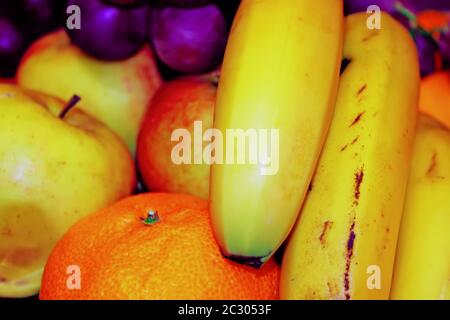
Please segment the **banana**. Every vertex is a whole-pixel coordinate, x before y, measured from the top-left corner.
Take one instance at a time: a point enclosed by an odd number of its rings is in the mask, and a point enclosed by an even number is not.
[[[441,299],[450,300],[450,243],[448,233],[450,229],[450,130],[431,118],[421,114],[415,142],[412,166],[398,242],[391,294],[391,299]]]
[[[224,133],[229,130],[240,130],[247,134],[246,145],[239,146],[238,139],[230,135],[224,138],[228,150],[245,156],[245,161],[235,161],[239,154],[230,155],[225,164],[213,163],[211,171],[210,205],[213,229],[223,254],[233,260],[258,268],[268,260],[285,239],[293,226],[304,198],[330,124],[334,108],[337,91],[343,43],[343,4],[341,0],[286,0],[282,1],[266,0],[243,0],[234,21],[227,47],[218,90],[214,127]],[[262,153],[257,162],[249,161],[256,145],[261,150],[269,149],[274,151]],[[263,130],[271,130],[270,144],[265,137]],[[254,137],[262,138],[255,143]]]
[[[282,267],[280,295],[282,299],[388,299],[397,238],[411,158],[417,114],[416,110],[419,90],[419,69],[416,48],[407,30],[386,13],[381,15],[381,29],[369,29],[366,24],[367,16],[364,12],[346,17],[344,48],[344,61],[348,62],[347,67],[342,70],[334,118],[306,199],[298,220],[290,238],[283,258]]]

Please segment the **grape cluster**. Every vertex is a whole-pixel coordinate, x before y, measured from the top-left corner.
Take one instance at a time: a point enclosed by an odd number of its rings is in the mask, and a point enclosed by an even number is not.
[[[63,1],[55,0],[17,0],[13,1],[7,0],[0,0],[0,77],[8,77],[13,76],[16,68],[24,51],[31,42],[41,35],[54,29],[62,24],[63,14]]]
[[[216,68],[222,60],[229,29],[240,0],[54,0],[0,0],[0,77],[12,77],[27,46],[40,36],[57,28],[65,27],[73,43],[90,55],[101,60],[114,61],[125,59],[133,55],[145,44],[151,44],[158,56],[163,74],[172,75],[182,73],[202,73]],[[435,9],[450,12],[450,1],[392,0],[345,0],[345,14],[363,11],[373,4],[390,13],[409,29],[416,42],[420,54],[421,70],[423,75],[433,72],[440,60],[441,67],[450,67],[450,24],[437,31],[428,32],[417,24],[417,15],[423,10]],[[69,28],[66,24],[68,16],[66,10],[69,5],[77,5],[80,9],[80,29]]]
[[[9,20],[3,17],[0,17],[0,76],[7,77],[13,74],[16,66],[25,47],[25,43],[21,33],[17,27]]]
[[[222,59],[230,25],[240,0],[219,1],[215,0],[15,0],[0,0],[0,77],[12,77],[20,60],[29,44],[40,36],[57,28],[65,28],[72,42],[88,54],[98,59],[109,61],[116,61],[129,58],[146,44],[152,44],[163,68],[180,73],[199,73],[211,70],[217,67]],[[67,8],[74,5],[79,7],[79,29],[69,25],[65,22],[73,12],[66,12]]]

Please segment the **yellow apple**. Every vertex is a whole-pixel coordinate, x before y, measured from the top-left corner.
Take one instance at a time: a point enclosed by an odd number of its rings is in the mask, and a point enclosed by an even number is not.
[[[42,271],[48,255],[55,243],[72,224],[84,216],[108,205],[130,194],[135,186],[135,172],[132,157],[122,140],[101,122],[76,108],[70,110],[64,107],[65,103],[56,98],[8,84],[0,84],[0,297],[21,297],[36,294],[39,288]],[[64,117],[62,110],[68,111]]]
[[[130,150],[134,155],[137,136],[145,112],[154,93],[160,85],[162,81],[157,68],[154,56],[150,48],[146,46],[135,55],[127,60],[115,62],[100,61],[85,54],[78,48],[72,44],[64,30],[60,30],[45,36],[34,43],[25,54],[17,72],[17,83],[26,88],[42,91],[64,99],[76,94],[82,97],[81,108],[98,119],[105,123],[124,139]]]

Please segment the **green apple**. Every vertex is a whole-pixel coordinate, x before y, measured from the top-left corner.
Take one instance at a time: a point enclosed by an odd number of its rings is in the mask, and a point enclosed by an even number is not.
[[[76,108],[64,108],[65,103],[56,98],[8,84],[0,84],[0,297],[21,297],[36,294],[39,288],[42,270],[49,253],[56,242],[71,225],[84,216],[108,205],[130,194],[135,186],[135,174],[134,165],[130,152],[121,139],[101,122]]]
[[[63,99],[75,93],[82,97],[80,108],[107,124],[111,128],[124,139],[130,150],[134,154],[137,137],[144,114],[154,93],[161,84],[161,79],[151,49],[147,46],[142,49],[134,56],[124,61],[112,62],[101,61],[84,54],[80,49],[73,45],[63,29],[45,36],[34,43],[26,53],[22,60],[17,73],[17,81],[20,86],[48,93]]]

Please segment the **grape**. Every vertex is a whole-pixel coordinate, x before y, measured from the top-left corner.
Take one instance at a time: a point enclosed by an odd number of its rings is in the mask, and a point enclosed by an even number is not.
[[[115,6],[124,7],[130,7],[144,5],[146,1],[147,0],[102,0],[105,2],[111,4]]]
[[[419,31],[414,31],[413,34],[419,54],[420,64],[422,77],[435,71],[435,56],[439,49],[435,41],[428,35],[423,34]]]
[[[384,11],[388,12],[392,14],[396,12],[396,5],[399,4],[403,6],[414,13],[424,10],[428,9],[439,10],[450,10],[450,1],[436,0],[426,0],[428,1],[420,0],[345,0],[345,10],[346,14],[349,14],[362,11],[366,12],[368,6],[373,5],[377,5]]]
[[[217,4],[223,12],[229,26],[231,26],[235,16],[240,4],[240,0],[228,0],[226,1],[219,1]]]
[[[345,0],[344,5],[346,14],[350,14],[358,12],[366,12],[368,7],[372,5],[376,5],[380,7],[380,9],[387,12],[392,13],[395,11],[395,5],[397,1],[395,0]]]
[[[81,10],[81,29],[70,30],[66,29],[73,43],[92,56],[104,60],[122,60],[128,58],[136,53],[144,44],[147,39],[147,35],[149,26],[150,10],[147,4],[139,0],[119,2],[111,0],[109,2],[100,0],[69,0],[67,5],[78,5]],[[110,2],[113,1],[115,5]]]
[[[65,18],[65,0],[20,0],[12,1],[0,0],[0,15],[6,17],[16,25],[23,34],[27,41],[29,43],[45,33],[49,32],[61,26]]]
[[[173,7],[155,8],[152,22],[152,32],[153,44],[157,54],[161,61],[171,68],[177,71],[189,73],[201,73],[212,69],[219,64],[223,56],[227,38],[227,27],[225,19],[219,8],[215,5],[211,4],[203,7],[196,8],[182,9]]]
[[[63,10],[62,5],[63,1],[59,0],[16,0],[15,5],[19,14],[18,15],[18,20],[21,27],[27,34],[31,38],[36,38],[43,34],[55,29],[60,25],[62,25],[62,16]]]
[[[0,18],[0,77],[10,77],[14,75],[17,66],[20,60],[22,54],[25,48],[25,40],[17,26],[12,23],[9,19],[5,18]]]
[[[173,6],[187,8],[191,8],[196,7],[203,6],[212,2],[212,0],[157,0],[156,3],[161,6]]]
[[[440,50],[441,53],[446,67],[450,65],[450,30],[442,32],[441,36],[439,40],[439,44]]]
[[[15,2],[3,0],[0,0],[0,16],[4,18],[8,18],[11,19],[15,14],[16,16],[16,9]]]
[[[399,1],[411,10],[415,12],[417,12],[429,9],[435,10],[439,10],[443,11],[450,10],[450,1],[446,0],[399,0]]]

